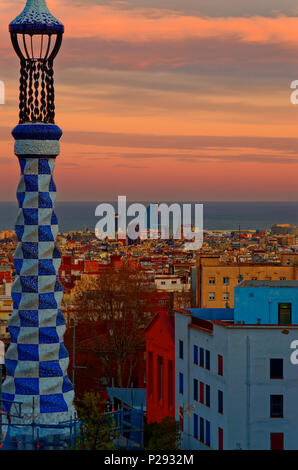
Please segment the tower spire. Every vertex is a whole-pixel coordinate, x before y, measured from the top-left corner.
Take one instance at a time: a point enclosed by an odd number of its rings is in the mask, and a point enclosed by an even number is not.
[[[70,420],[73,413],[73,387],[67,375],[67,370],[69,359],[63,341],[65,322],[61,309],[63,289],[58,277],[58,272],[61,262],[60,253],[55,243],[59,225],[54,210],[56,191],[53,175],[55,160],[59,153],[59,141],[63,132],[54,122],[53,61],[60,49],[64,27],[49,11],[44,0],[28,0],[25,9],[9,26],[13,46],[20,59],[21,65],[20,92],[20,123],[14,128],[12,133],[15,140],[15,153],[19,160],[21,176],[17,191],[19,210],[15,227],[18,243],[14,257],[16,276],[12,289],[13,311],[9,324],[11,342],[5,356],[6,376],[2,389],[4,403],[8,412],[14,402],[22,403],[22,417],[10,418],[12,424],[47,424],[53,425]],[[64,431],[54,430],[58,434]],[[34,403],[34,417],[32,412]]]

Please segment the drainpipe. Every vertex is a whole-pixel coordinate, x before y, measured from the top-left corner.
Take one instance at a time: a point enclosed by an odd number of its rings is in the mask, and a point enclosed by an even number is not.
[[[269,324],[271,324],[271,301],[272,303],[271,299],[268,300],[269,310]]]
[[[246,450],[250,450],[250,397],[250,340],[248,336],[246,338],[246,439],[247,441]]]

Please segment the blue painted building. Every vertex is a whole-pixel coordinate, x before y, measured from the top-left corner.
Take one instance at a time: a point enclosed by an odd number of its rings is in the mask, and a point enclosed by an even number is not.
[[[293,324],[298,325],[298,281],[292,280],[263,281],[249,280],[244,280],[234,291],[234,319],[235,323],[243,322],[247,324]]]

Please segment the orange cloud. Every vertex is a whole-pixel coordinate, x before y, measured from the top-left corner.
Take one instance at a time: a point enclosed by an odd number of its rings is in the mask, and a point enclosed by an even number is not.
[[[253,42],[298,42],[298,17],[279,16],[271,18],[258,16],[245,18],[241,17],[214,18],[208,17],[188,16],[179,11],[148,8],[130,10],[120,9],[110,6],[84,4],[86,5],[66,4],[58,0],[48,0],[48,6],[60,20],[65,23],[67,37],[92,37],[96,36],[108,40],[118,40],[132,42],[160,41],[164,39],[169,40],[210,37],[217,37],[229,35],[237,36],[244,41]],[[24,1],[12,4],[5,1],[0,7],[2,25],[13,19],[14,15],[19,13]]]
[[[296,78],[297,62],[298,18],[276,17],[220,18],[200,17],[167,10],[149,9],[126,10],[103,6],[67,4],[62,0],[48,0],[49,9],[66,25],[64,46],[56,63],[56,98],[57,122],[65,131],[55,176],[60,200],[108,200],[122,193],[133,199],[151,199],[153,193],[159,199],[203,199],[207,200],[226,199],[297,199],[296,152],[297,143],[295,139],[297,132],[297,107],[290,105],[290,82]],[[0,199],[14,199],[18,177],[18,167],[13,155],[13,141],[9,131],[16,123],[18,110],[18,64],[9,42],[8,23],[21,11],[24,1],[2,1],[0,7],[0,79],[6,80],[7,104],[0,108],[0,183]],[[267,142],[273,136],[286,139]]]

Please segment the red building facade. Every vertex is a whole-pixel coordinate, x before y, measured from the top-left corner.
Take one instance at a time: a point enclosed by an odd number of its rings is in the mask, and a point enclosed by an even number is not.
[[[147,422],[160,422],[166,417],[170,417],[175,418],[175,341],[174,318],[169,316],[167,313],[160,311],[153,319],[146,329],[146,369],[147,381],[146,385],[147,395]]]

